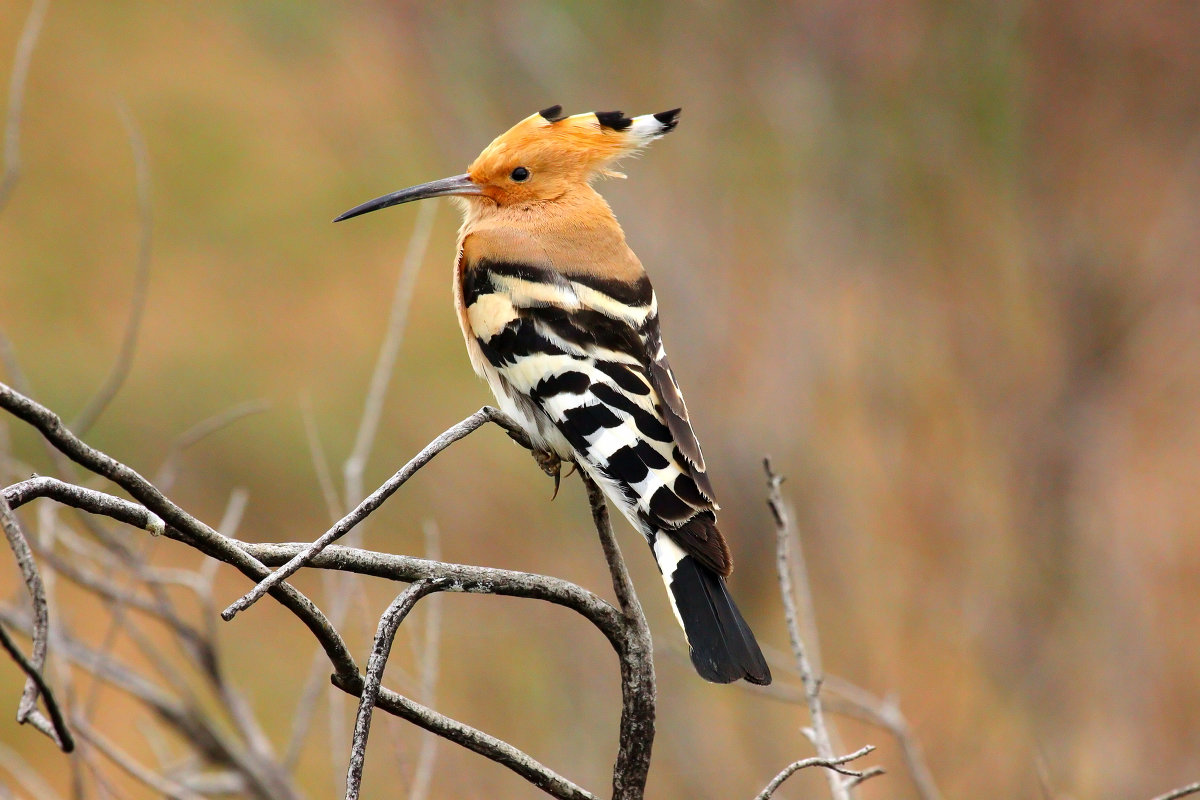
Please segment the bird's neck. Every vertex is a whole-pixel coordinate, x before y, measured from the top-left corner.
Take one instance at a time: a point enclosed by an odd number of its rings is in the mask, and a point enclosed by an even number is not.
[[[626,243],[623,231],[606,201],[589,184],[572,188],[552,200],[521,204],[498,206],[489,201],[472,198],[467,202],[459,238],[461,244],[471,234],[497,235],[510,242],[523,241],[540,256],[534,260],[545,261],[563,273],[597,273],[602,271],[611,277],[635,280],[644,274],[641,264]]]

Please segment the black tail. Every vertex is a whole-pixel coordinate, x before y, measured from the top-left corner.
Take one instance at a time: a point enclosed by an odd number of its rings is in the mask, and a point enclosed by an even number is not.
[[[770,670],[752,632],[729,595],[724,578],[698,562],[691,556],[685,556],[677,561],[670,576],[664,575],[691,649],[691,659],[700,676],[711,682],[728,683],[741,679],[764,686],[771,682]]]

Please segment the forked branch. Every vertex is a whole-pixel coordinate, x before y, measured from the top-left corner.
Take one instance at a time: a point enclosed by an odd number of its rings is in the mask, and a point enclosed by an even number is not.
[[[822,767],[833,773],[851,777],[858,783],[883,773],[882,769],[876,768],[861,771],[848,768],[844,765],[872,752],[875,748],[870,744],[855,752],[839,757],[827,759],[819,757],[808,758],[794,762],[786,767],[771,780],[763,790],[756,796],[755,800],[768,800],[785,781],[800,770],[812,767]]]
[[[394,475],[308,547],[280,568],[269,574],[250,591],[223,611],[221,617],[227,621],[233,620],[236,614],[250,606],[282,581],[309,563],[316,554],[347,533],[379,507],[420,469],[437,455],[455,442],[463,438],[484,424],[503,416],[499,410],[488,406],[484,407],[437,437]]]
[[[47,656],[49,639],[49,614],[43,582],[26,537],[7,499],[0,495],[0,524],[20,570],[28,592],[32,608],[32,655],[27,660],[1,628],[3,647],[27,675],[16,718],[19,723],[28,723],[49,737],[66,753],[74,750],[74,743],[55,700],[41,673]],[[44,698],[50,718],[46,719],[36,707],[39,696]]]
[[[783,478],[774,472],[769,457],[763,461],[768,487],[768,504],[776,525],[778,579],[788,632],[794,657],[803,685],[805,698],[813,725],[806,732],[817,750],[818,760],[826,765],[836,763],[829,728],[825,719],[821,693],[822,680],[814,668],[800,630],[800,621],[796,600],[796,590],[793,584],[792,548],[794,535],[791,525],[789,512],[780,491]],[[869,777],[880,773],[875,769],[859,775],[849,782],[843,780],[834,768],[826,771],[832,797],[836,800],[849,800],[851,787]],[[865,749],[858,754],[870,751]]]
[[[273,573],[267,568],[298,562],[316,568],[371,575],[412,583],[382,622],[374,654],[364,678],[338,633],[314,604],[281,579],[267,589],[316,634],[333,667],[332,683],[353,695],[364,696],[355,737],[357,768],[352,765],[350,778],[360,774],[371,708],[397,715],[505,766],[549,794],[565,800],[591,800],[594,796],[510,745],[381,686],[382,670],[396,628],[420,596],[437,591],[473,592],[540,599],[570,608],[585,617],[606,636],[620,660],[623,702],[618,749],[613,778],[614,798],[633,800],[643,797],[654,731],[655,693],[649,630],[613,536],[603,494],[585,478],[594,521],[609,565],[620,609],[576,585],[553,577],[369,552],[361,549],[294,544],[253,544],[230,539],[186,513],[136,471],[89,446],[68,430],[54,412],[0,383],[0,407],[39,430],[53,447],[94,473],[108,478],[134,497],[132,501],[56,479],[37,476],[3,488],[3,503],[17,507],[43,497],[185,543],[261,582]],[[441,435],[340,524],[345,531],[367,516],[437,453],[491,420],[521,443],[522,435],[510,419],[487,406]]]

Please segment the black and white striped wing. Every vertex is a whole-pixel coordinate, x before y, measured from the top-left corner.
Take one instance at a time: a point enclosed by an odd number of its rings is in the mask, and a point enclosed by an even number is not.
[[[471,331],[482,353],[514,403],[527,405],[559,434],[575,460],[602,483],[627,517],[653,542],[659,532],[666,532],[682,549],[721,576],[730,573],[731,555],[715,525],[716,504],[700,447],[690,424],[685,404],[662,348],[654,294],[647,278],[631,283],[586,276],[566,276],[554,270],[483,259],[463,270],[463,303]]]

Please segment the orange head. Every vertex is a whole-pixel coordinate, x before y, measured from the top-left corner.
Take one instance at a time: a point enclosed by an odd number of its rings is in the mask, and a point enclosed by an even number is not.
[[[610,167],[617,159],[635,152],[673,129],[677,123],[680,109],[629,118],[618,112],[593,112],[563,117],[560,106],[552,106],[523,120],[495,139],[472,163],[465,174],[416,186],[378,198],[344,213],[336,221],[405,202],[439,196],[471,197],[500,206],[527,204],[555,200],[575,186],[586,185],[594,176],[612,174]]]

